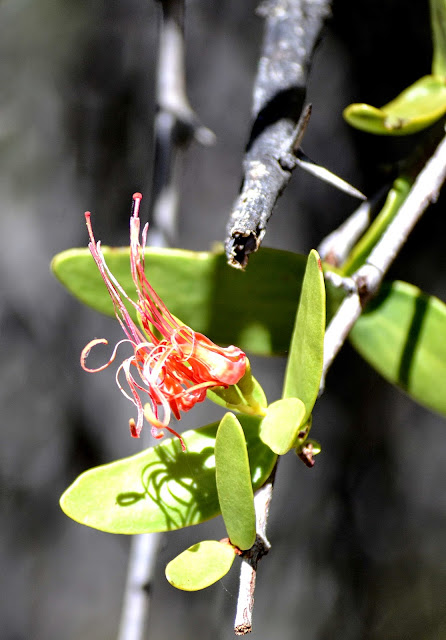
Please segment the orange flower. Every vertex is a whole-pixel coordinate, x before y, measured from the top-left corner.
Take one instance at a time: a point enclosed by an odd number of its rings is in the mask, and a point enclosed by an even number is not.
[[[89,247],[113,302],[116,316],[127,337],[117,343],[108,362],[99,368],[89,369],[85,363],[91,348],[98,344],[108,344],[106,339],[95,339],[88,343],[81,353],[81,366],[88,372],[102,371],[115,360],[118,347],[124,343],[130,343],[134,353],[122,362],[117,369],[116,380],[119,389],[137,407],[137,420],[130,419],[129,424],[132,437],[140,437],[144,416],[151,425],[152,436],[162,438],[164,428],[180,438],[183,450],[185,446],[179,434],[169,427],[171,412],[179,420],[181,411],[186,411],[205,399],[207,389],[217,386],[227,387],[236,383],[243,377],[246,367],[246,355],[236,346],[220,347],[203,335],[182,324],[170,312],[147,280],[144,269],[144,253],[148,228],[147,223],[142,232],[142,245],[140,241],[140,228],[139,209],[142,195],[136,192],[133,196],[133,209],[130,221],[130,260],[132,277],[138,294],[138,301],[134,302],[123,289],[109,270],[103,255],[100,242],[96,242],[93,234],[89,212],[85,213],[90,240]],[[125,305],[124,300],[135,309],[141,322],[142,330],[134,323]],[[140,397],[142,391],[149,396],[149,402],[144,405]],[[126,379],[128,390],[124,389],[120,381],[122,374]],[[158,338],[155,329],[163,338]],[[162,418],[158,415],[162,407]]]

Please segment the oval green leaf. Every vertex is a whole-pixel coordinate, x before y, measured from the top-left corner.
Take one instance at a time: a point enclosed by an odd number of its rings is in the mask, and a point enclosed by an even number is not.
[[[245,273],[228,267],[224,253],[197,252],[168,249],[146,248],[146,276],[172,313],[193,329],[206,335],[218,344],[235,344],[241,348],[261,355],[282,354],[287,351],[294,321],[306,260],[303,256],[284,251],[263,248],[250,257],[249,267]],[[113,306],[106,288],[88,249],[72,249],[56,255],[52,263],[53,272],[63,285],[76,297],[88,306],[108,315],[114,315]],[[116,249],[103,247],[104,256],[111,271],[130,297],[135,297],[135,288],[130,275],[128,248]],[[136,321],[134,310],[129,309]]]
[[[218,496],[221,510],[230,541],[241,550],[249,549],[254,543],[256,536],[256,525],[254,503],[248,454],[243,429],[234,414],[228,412],[221,420],[216,436],[215,449],[216,480]]]
[[[381,135],[405,135],[417,132],[433,124],[446,113],[446,85],[442,76],[429,75],[421,78],[412,85],[406,89],[393,100],[381,108],[377,108],[367,104],[351,104],[344,110],[343,115],[346,121],[355,128],[371,133]]]
[[[85,525],[107,532],[129,534],[173,530],[199,523],[218,515],[220,510],[216,486],[214,449],[218,422],[204,427],[186,432],[182,435],[188,451],[182,453],[178,438],[164,439],[159,445],[132,456],[89,470],[79,476],[61,497],[61,507],[68,516]],[[254,488],[260,487],[269,476],[277,457],[259,439],[260,418],[240,416],[248,448],[252,481]]]
[[[279,455],[283,455],[292,449],[299,438],[302,428],[305,423],[306,408],[302,401],[297,398],[285,398],[269,405],[267,414],[261,423],[260,436],[263,442],[275,453]],[[308,433],[305,429],[302,438],[306,438]]]
[[[446,414],[446,305],[437,298],[425,294],[412,285],[398,281],[384,284],[377,298],[370,302],[365,311],[358,320],[350,334],[350,339],[356,349],[368,363],[390,382],[396,385],[421,404],[439,413]]]
[[[166,578],[172,586],[185,591],[195,591],[203,589],[213,584],[226,575],[232,566],[236,554],[234,548],[229,544],[211,540],[198,543],[187,549],[167,564],[165,571]]]
[[[317,251],[313,250],[309,253],[290,349],[285,377],[283,398],[299,398],[305,406],[306,410],[304,422],[308,419],[312,411],[318,394],[323,364],[323,349],[326,313],[325,286],[321,263]]]

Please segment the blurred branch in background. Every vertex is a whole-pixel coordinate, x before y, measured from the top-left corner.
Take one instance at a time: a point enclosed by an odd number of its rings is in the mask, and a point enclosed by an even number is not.
[[[155,152],[151,198],[151,227],[149,233],[149,244],[153,246],[170,246],[177,234],[179,152],[186,149],[194,138],[203,145],[209,145],[215,143],[215,136],[212,131],[202,125],[190,105],[186,93],[184,25],[184,0],[159,0],[162,7],[162,18],[160,30],[157,75],[157,110],[154,126]]]
[[[157,112],[154,122],[155,155],[153,169],[148,245],[166,247],[176,243],[178,232],[179,174],[181,159],[180,152],[186,150],[193,139],[205,145],[213,144],[216,136],[201,124],[190,106],[186,93],[184,25],[185,0],[160,0],[162,11],[160,26],[156,84],[157,92],[156,106]],[[146,636],[151,597],[150,588],[156,565],[157,554],[161,543],[162,533],[136,535],[132,537],[127,579],[120,625],[118,640],[143,640]],[[142,444],[148,446],[150,437],[145,429]]]

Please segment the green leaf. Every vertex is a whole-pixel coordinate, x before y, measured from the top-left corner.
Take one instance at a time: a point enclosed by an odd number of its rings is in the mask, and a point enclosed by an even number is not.
[[[159,445],[132,456],[86,471],[66,490],[61,499],[61,507],[68,516],[85,525],[108,532],[129,534],[173,530],[202,522],[219,514],[220,510],[216,486],[214,449],[218,422],[204,427],[186,432],[182,435],[188,451],[183,453],[178,438],[164,439]],[[252,481],[254,488],[260,487],[269,476],[277,458],[259,439],[259,417],[239,416],[244,429],[249,455]]]
[[[325,289],[322,269],[319,257],[316,251],[312,249],[308,258],[290,350],[285,378],[283,396],[285,398],[299,398],[305,406],[306,410],[304,423],[310,416],[318,394],[323,364],[323,344],[324,340],[326,308],[325,303]]]
[[[425,294],[412,285],[398,281],[384,284],[377,298],[371,301],[351,332],[350,339],[357,350],[367,362],[389,381],[397,385],[421,404],[439,413],[446,414],[446,305],[436,298]]]
[[[152,285],[173,314],[193,329],[206,335],[218,344],[234,344],[245,350],[264,355],[283,354],[288,350],[305,264],[305,257],[288,252],[264,248],[251,256],[248,270],[244,272],[228,267],[224,253],[195,252],[170,249],[147,248],[145,253],[146,259],[146,273]],[[59,254],[53,259],[52,268],[56,276],[66,288],[82,302],[103,313],[114,315],[113,306],[106,288],[88,249],[72,249]],[[111,271],[130,296],[135,298],[135,288],[130,275],[128,248],[114,249],[103,247],[104,256]],[[134,321],[138,320],[132,310]]]
[[[267,401],[263,389],[257,380],[252,376],[250,363],[246,358],[246,371],[243,377],[238,383],[227,388],[221,387],[214,387],[207,391],[207,397],[217,404],[226,408],[250,415],[258,415],[262,416],[266,414]]]
[[[189,591],[196,591],[210,586],[227,574],[233,563],[236,554],[234,548],[229,544],[211,540],[198,543],[190,547],[167,564],[165,572],[166,577],[170,584],[178,589]]]
[[[267,414],[261,423],[260,436],[263,442],[270,447],[273,452],[279,455],[284,455],[294,447],[299,439],[305,439],[308,433],[303,427],[305,423],[306,408],[302,401],[297,398],[292,397],[279,400],[269,405]]]
[[[377,108],[367,104],[351,104],[344,110],[343,115],[346,121],[352,126],[367,132],[380,135],[405,135],[417,132],[433,124],[446,113],[446,86],[443,76],[428,75],[421,78],[412,85],[406,89],[393,100],[381,108]]]
[[[220,507],[230,541],[241,550],[249,549],[254,543],[256,536],[256,525],[253,494],[248,454],[243,430],[237,418],[232,413],[228,413],[222,418],[217,432],[215,448],[216,481]]]

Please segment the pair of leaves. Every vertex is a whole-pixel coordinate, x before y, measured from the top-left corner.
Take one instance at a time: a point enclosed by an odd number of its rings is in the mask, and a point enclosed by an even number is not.
[[[227,413],[221,421],[216,435],[215,451],[216,482],[219,502],[223,518],[229,537],[229,541],[204,541],[194,545],[177,556],[166,566],[166,577],[174,587],[184,590],[193,591],[205,588],[222,578],[230,570],[238,549],[243,550],[249,549],[254,543],[256,536],[256,525],[253,492],[248,454],[244,432],[237,418],[231,413]]]
[[[222,513],[231,543],[207,541],[195,545],[178,556],[166,568],[167,579],[176,587],[188,590],[196,590],[210,585],[228,572],[236,553],[234,546],[244,550],[251,547],[255,539],[255,516],[252,490],[263,485],[274,467],[276,456],[259,438],[260,418],[241,415],[239,420],[232,414],[227,414],[222,421],[182,434],[187,450],[182,452],[178,438],[166,439],[158,445],[140,453],[87,471],[79,476],[61,497],[61,506],[66,515],[83,524],[106,532],[132,534],[173,530],[202,522]]]
[[[218,422],[182,434],[187,450],[183,453],[178,438],[166,439],[156,446],[135,455],[91,469],[80,475],[61,497],[61,507],[66,514],[82,524],[112,533],[132,534],[174,530],[203,522],[220,514],[220,508],[216,484],[215,461],[215,445]],[[263,485],[270,474],[277,458],[259,438],[260,418],[242,415],[238,417],[243,427],[249,457],[251,477],[250,481],[255,489]]]

